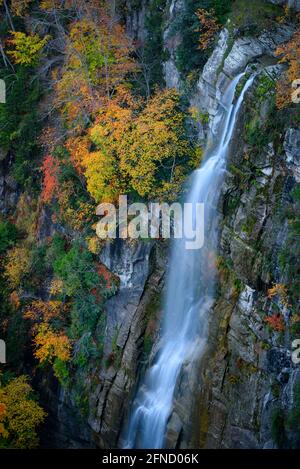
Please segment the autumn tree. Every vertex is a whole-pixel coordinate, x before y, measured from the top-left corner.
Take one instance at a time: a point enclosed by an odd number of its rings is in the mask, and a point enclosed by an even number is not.
[[[46,301],[38,300],[34,300],[26,310],[24,314],[24,318],[32,320],[35,324],[42,322],[49,322],[52,320],[63,320],[66,312],[66,307],[61,301],[53,300]]]
[[[115,201],[119,194],[126,191],[133,191],[142,197],[152,196],[161,198],[174,199],[189,170],[198,166],[200,157],[200,150],[190,144],[186,135],[184,114],[180,109],[180,101],[179,94],[174,90],[158,92],[148,101],[141,111],[141,102],[136,102],[128,91],[122,88],[98,114],[95,124],[91,128],[89,132],[90,139],[95,147],[95,151],[83,151],[82,165],[87,182],[87,189],[96,201]]]
[[[98,114],[95,124],[89,131],[89,136],[96,149],[95,151],[83,153],[82,164],[84,168],[84,174],[86,178],[88,191],[97,202],[102,201],[114,201],[118,196],[120,192],[125,191],[128,187],[125,174],[123,174],[120,165],[120,145],[130,131],[135,104],[129,92],[123,88],[119,88],[116,94]]]
[[[47,323],[43,323],[38,326],[36,330],[36,334],[33,341],[34,343],[35,350],[34,354],[41,364],[49,363],[53,363],[56,358],[64,362],[69,361],[71,356],[71,343],[66,334],[61,331],[56,331]]]
[[[1,375],[0,378],[0,445],[8,448],[25,449],[32,449],[38,446],[38,439],[37,430],[40,424],[44,421],[46,414],[44,410],[39,405],[34,398],[32,389],[28,381],[28,377],[23,375],[13,379],[7,385],[1,385]]]
[[[43,174],[43,182],[41,198],[43,202],[47,203],[51,201],[54,196],[59,194],[59,185],[58,180],[59,168],[59,164],[58,160],[51,155],[47,155],[44,159],[41,169]]]
[[[27,247],[23,246],[16,246],[7,252],[5,263],[5,270],[4,274],[8,282],[9,286],[13,289],[18,288],[26,275],[30,272],[31,262],[31,255],[30,251]]]
[[[37,64],[41,52],[43,48],[48,41],[51,36],[45,36],[42,40],[38,34],[28,34],[21,32],[11,31],[12,38],[7,41],[12,47],[12,50],[9,50],[8,53],[13,59],[16,64],[27,66],[32,66]]]
[[[195,12],[199,22],[199,28],[196,29],[200,33],[199,42],[199,50],[205,50],[211,46],[216,34],[220,27],[215,16],[214,10],[212,9],[208,11],[204,9],[199,9]]]
[[[279,63],[284,63],[288,65],[288,69],[283,74],[282,78],[278,80],[277,86],[277,90],[276,103],[278,108],[282,109],[292,103],[292,95],[293,91],[292,85],[294,81],[300,78],[300,30],[296,31],[291,40],[276,49],[276,55],[279,56]]]
[[[33,1],[34,0],[12,0],[10,1],[11,9],[12,13],[16,16],[24,16],[27,12],[30,5]]]
[[[173,89],[157,92],[149,101],[141,113],[133,119],[131,130],[120,143],[120,165],[123,172],[129,178],[131,187],[142,197],[156,197],[174,200],[188,172],[198,166],[201,154],[200,150],[189,143],[186,133],[184,114],[180,108],[180,98],[178,92]]]
[[[62,110],[66,120],[72,128],[80,129],[91,122],[91,118],[103,104],[103,98],[111,97],[117,86],[123,82],[127,74],[136,68],[135,61],[131,58],[132,46],[130,40],[126,37],[123,27],[112,19],[102,7],[96,16],[92,17],[88,14],[79,20],[72,23],[67,41],[66,52],[66,62],[61,74],[61,78],[56,81],[56,103]]]

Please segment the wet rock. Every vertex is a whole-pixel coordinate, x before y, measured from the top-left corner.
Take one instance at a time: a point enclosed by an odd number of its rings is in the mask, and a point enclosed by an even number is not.
[[[291,366],[291,356],[289,352],[284,348],[279,348],[275,347],[270,350],[269,350],[267,354],[268,364],[268,370],[273,373],[279,374],[280,373],[285,369],[289,370]]]

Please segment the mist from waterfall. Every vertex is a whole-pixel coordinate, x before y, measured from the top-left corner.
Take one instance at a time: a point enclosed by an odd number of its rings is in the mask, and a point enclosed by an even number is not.
[[[248,79],[238,99],[234,104],[235,89],[244,73],[232,81],[223,95],[220,105],[211,128],[218,130],[210,135],[210,145],[200,168],[193,173],[191,188],[184,202],[193,203],[205,203],[205,246],[198,250],[186,250],[186,239],[178,239],[173,241],[168,278],[164,311],[161,328],[161,337],[157,353],[151,366],[147,371],[133,403],[125,445],[126,448],[163,448],[167,424],[172,408],[172,404],[177,380],[184,364],[190,362],[195,358],[199,359],[205,348],[208,338],[208,316],[214,301],[215,287],[215,266],[219,219],[217,210],[226,164],[228,149],[233,134],[237,116],[246,92],[254,80],[253,76]]]

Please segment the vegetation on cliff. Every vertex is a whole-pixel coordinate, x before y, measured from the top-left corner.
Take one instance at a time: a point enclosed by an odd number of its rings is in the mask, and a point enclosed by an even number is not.
[[[38,430],[46,417],[33,392],[27,372],[33,378],[38,371],[51,375],[68,391],[84,416],[89,413],[89,402],[80,398],[94,384],[93,359],[102,362],[106,319],[105,301],[118,292],[119,280],[98,260],[102,246],[95,234],[95,206],[101,202],[116,202],[120,194],[125,193],[133,200],[153,200],[174,201],[182,194],[185,178],[199,165],[202,155],[186,104],[186,97],[173,89],[165,89],[162,63],[169,58],[163,44],[167,1],[151,0],[145,19],[146,38],[134,41],[127,36],[124,21],[128,12],[124,3],[119,1],[115,12],[106,1],[62,0],[0,0],[0,78],[5,80],[7,91],[6,105],[0,104],[0,140],[1,168],[5,180],[3,194],[5,199],[0,220],[0,338],[6,341],[8,362],[0,379],[0,447],[31,448],[38,446]],[[176,64],[183,77],[193,82],[212,51],[219,31],[226,23],[233,35],[254,34],[278,17],[283,22],[289,20],[288,13],[266,2],[255,0],[249,12],[244,1],[210,0],[186,1],[186,8],[176,18],[169,32],[169,38],[180,36],[176,53]],[[289,107],[292,124],[297,123],[297,116],[288,94],[292,83],[299,74],[299,32],[277,50],[278,60],[288,67],[278,84],[272,77],[264,76],[257,87],[256,103],[249,112],[244,139],[248,147],[243,168],[232,169],[240,193],[256,184],[257,175],[250,156],[259,153],[271,135],[278,151],[282,148],[283,108]],[[290,193],[288,234],[279,255],[280,267],[291,282],[280,289],[273,278],[277,290],[266,292],[269,303],[279,303],[283,290],[288,296],[287,303],[292,306],[295,320],[289,329],[295,334],[299,327],[295,309],[299,301],[299,190],[297,185]],[[220,258],[217,263],[222,277],[232,285],[232,296],[238,297],[242,289],[242,281],[224,259]],[[265,319],[265,327],[276,333],[282,333],[285,327],[282,314],[275,309]],[[272,102],[271,111],[277,117],[261,123],[259,116],[260,105],[267,95]],[[121,352],[114,337],[112,347],[114,359],[103,363],[107,367],[118,367]],[[246,220],[243,229],[245,236],[251,237],[256,220]],[[209,115],[194,112],[194,120],[207,124]],[[298,414],[298,399],[290,416],[291,426]],[[229,212],[237,206],[232,196],[228,204]],[[263,13],[258,15],[258,5],[263,4]],[[145,336],[145,349],[150,348]]]

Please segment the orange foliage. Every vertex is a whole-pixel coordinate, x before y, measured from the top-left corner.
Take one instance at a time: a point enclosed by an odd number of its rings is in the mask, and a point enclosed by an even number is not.
[[[52,319],[63,319],[65,313],[67,308],[63,305],[61,301],[57,301],[51,300],[46,302],[41,300],[36,300],[31,303],[29,308],[25,310],[24,317],[25,319],[29,319],[33,321],[46,322],[50,321]]]
[[[273,314],[273,315],[266,318],[265,317],[265,322],[267,322],[272,329],[276,331],[280,332],[284,331],[285,327],[284,321],[282,316],[278,313]]]
[[[20,299],[18,293],[15,291],[13,291],[10,295],[10,299],[9,297],[10,303],[15,310],[17,310],[20,306]]]
[[[110,289],[112,286],[112,274],[103,264],[99,264],[97,268],[98,273],[100,277],[104,280],[105,284],[105,288]]]
[[[41,197],[42,201],[46,203],[50,202],[54,195],[58,195],[59,191],[58,189],[59,187],[58,181],[59,165],[58,161],[51,156],[52,155],[47,155],[44,160],[42,167],[43,177],[43,185]]]
[[[279,297],[281,302],[284,306],[288,307],[288,296],[287,287],[283,284],[275,284],[272,288],[268,290],[268,298],[271,299],[276,296],[278,296]]]
[[[87,157],[89,153],[90,141],[88,136],[79,136],[77,137],[70,137],[67,141],[65,145],[69,152],[71,160],[74,166],[80,174],[83,173],[83,169],[82,162]]]
[[[288,70],[284,73],[282,78],[278,81],[277,86],[277,90],[276,103],[278,108],[282,109],[292,103],[292,84],[295,80],[300,78],[300,32],[298,29],[293,36],[290,41],[281,46],[277,48],[276,55],[280,57],[279,63],[288,63]]]
[[[199,50],[205,50],[211,46],[215,36],[219,29],[219,26],[215,17],[215,13],[213,9],[208,11],[204,9],[198,9],[196,12],[200,25],[200,27],[196,30],[200,32],[199,45]]]
[[[80,132],[103,105],[104,100],[111,97],[117,87],[123,82],[126,75],[136,69],[136,64],[131,57],[132,47],[131,41],[125,35],[124,28],[110,17],[105,10],[95,4],[93,10],[85,10],[83,15],[79,20],[72,23],[67,41],[65,66],[56,85],[56,105],[61,109],[68,124],[73,130]]]

